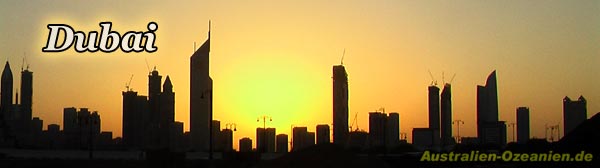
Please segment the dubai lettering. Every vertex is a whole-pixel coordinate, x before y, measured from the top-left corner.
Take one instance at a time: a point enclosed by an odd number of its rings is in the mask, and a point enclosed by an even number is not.
[[[76,31],[70,26],[66,24],[48,24],[47,27],[49,31],[48,39],[46,45],[42,50],[44,52],[62,52],[74,45],[74,50],[80,53],[85,52],[96,52],[99,50],[107,53],[116,51],[119,47],[124,52],[128,53],[131,52],[141,52],[145,51],[151,53],[157,51],[158,49],[155,45],[155,41],[156,37],[155,32],[158,28],[158,25],[154,22],[148,23],[147,27],[148,31],[144,32],[128,31],[123,36],[118,32],[111,30],[112,26],[112,22],[101,22],[99,24],[101,28],[100,34],[96,31],[90,31],[88,35],[81,31]],[[61,33],[63,38],[59,39]],[[62,42],[58,43],[60,39]]]

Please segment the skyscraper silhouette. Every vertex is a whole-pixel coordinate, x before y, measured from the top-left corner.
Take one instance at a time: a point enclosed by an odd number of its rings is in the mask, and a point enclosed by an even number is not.
[[[334,143],[340,145],[344,145],[347,143],[348,133],[348,98],[348,80],[346,71],[344,65],[334,65],[333,68],[333,139]]]
[[[445,146],[450,145],[454,143],[454,139],[452,137],[452,110],[451,89],[451,85],[448,83],[446,83],[442,91],[440,105],[441,103],[441,119],[440,123],[441,137],[442,146]]]
[[[191,145],[194,150],[207,150],[209,143],[209,125],[211,120],[210,115],[212,111],[213,83],[212,79],[209,74],[209,63],[210,41],[210,31],[209,29],[208,38],[201,47],[194,52],[190,59],[190,119]]]
[[[564,131],[563,136],[565,136],[574,129],[580,124],[587,119],[587,114],[586,99],[582,96],[579,97],[578,100],[572,101],[567,95],[563,100],[563,115]]]
[[[2,113],[4,117],[5,121],[7,121],[12,120],[14,115],[11,113],[13,104],[12,105],[13,98],[12,100],[13,94],[13,77],[9,62],[7,61],[3,70],[0,83],[1,83],[0,88],[0,110]]]
[[[159,126],[158,124],[160,134],[159,135],[160,143],[160,148],[165,148],[169,147],[170,142],[170,135],[171,127],[174,123],[175,109],[175,94],[173,91],[173,86],[169,76],[167,76],[163,85],[163,91],[160,95],[160,103],[159,122]]]
[[[433,139],[432,141],[435,148],[439,147],[440,143],[440,104],[439,93],[440,89],[436,86],[432,85],[428,87],[428,91],[429,97],[428,95],[429,115],[429,127],[433,132]]]
[[[506,145],[506,126],[504,121],[499,121],[498,116],[498,103],[497,86],[496,71],[493,71],[487,78],[485,86],[477,85],[477,133],[480,143],[487,144]]]
[[[145,119],[148,115],[149,108],[147,98],[146,96],[138,95],[136,91],[129,90],[125,92],[122,92],[123,98],[123,118],[122,123],[123,145],[128,149],[143,149],[145,146],[144,139]]]
[[[31,135],[32,131],[32,106],[33,84],[33,78],[32,73],[28,68],[21,71],[21,93],[19,109],[19,114],[20,112],[19,119],[20,131],[23,135],[24,140],[29,144],[32,140],[33,136]]]
[[[146,135],[144,139],[147,141],[148,147],[156,148],[160,146],[160,136],[161,130],[159,130],[159,126],[161,118],[161,109],[160,105],[161,101],[160,102],[161,89],[162,77],[156,69],[156,66],[148,76],[148,94],[149,114],[146,121],[146,125],[144,131],[146,131]]]
[[[530,125],[529,108],[525,107],[518,107],[516,111],[517,115],[517,143],[521,144],[525,144],[529,139],[530,133]]]
[[[316,143],[319,144],[326,144],[330,143],[330,129],[329,125],[325,124],[321,124],[323,125],[317,125],[316,128],[316,139],[317,139]]]

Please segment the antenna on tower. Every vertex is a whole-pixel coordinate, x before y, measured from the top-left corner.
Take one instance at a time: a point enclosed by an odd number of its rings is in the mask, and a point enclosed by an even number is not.
[[[456,73],[455,73],[450,80],[449,83],[450,85],[452,83],[456,75]]]
[[[343,61],[345,54],[345,48],[344,48],[342,57],[341,58],[340,64],[343,65]]]
[[[25,60],[26,54],[25,51],[23,57],[22,62],[21,71],[23,71],[23,68],[25,64]]]

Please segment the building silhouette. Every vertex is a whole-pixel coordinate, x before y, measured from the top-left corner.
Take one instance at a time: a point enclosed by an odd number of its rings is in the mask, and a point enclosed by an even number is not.
[[[209,29],[208,38],[201,47],[194,52],[190,59],[190,127],[192,148],[195,150],[207,150],[209,141],[209,125],[211,120],[212,108],[213,86],[213,81],[209,74],[209,63],[210,41],[210,31]]]
[[[529,139],[530,135],[530,125],[529,108],[527,107],[518,107],[516,111],[517,119],[517,143],[522,144],[526,144]]]
[[[439,93],[440,89],[436,86],[432,85],[428,87],[428,98],[429,114],[428,112],[429,120],[428,119],[429,127],[433,132],[433,137],[432,142],[435,147],[439,147],[440,143],[440,97]]]
[[[284,153],[288,152],[288,135],[284,134],[278,134],[276,137],[276,152],[279,153]]]
[[[172,127],[175,122],[174,118],[175,116],[175,94],[173,91],[173,86],[169,76],[168,75],[165,79],[163,86],[163,90],[160,94],[159,121],[158,125],[159,137],[160,142],[159,143],[159,148],[169,148],[171,143],[170,142],[172,134],[171,133]],[[178,135],[177,133],[173,135]],[[181,130],[181,134],[183,133]]]
[[[220,136],[219,135],[220,140],[219,140],[222,145],[221,146],[222,151],[226,152],[228,151],[232,151],[233,149],[233,130],[226,128],[227,129],[222,129],[219,134]]]
[[[387,134],[386,137],[386,147],[389,148],[393,148],[397,146],[399,144],[400,140],[400,122],[399,113],[389,113],[387,118],[386,129]]]
[[[326,144],[331,142],[330,139],[330,129],[329,125],[325,124],[321,124],[323,125],[317,125],[316,128],[316,140],[317,138],[316,144]]]
[[[182,122],[173,122],[171,125],[170,134],[170,138],[169,142],[170,146],[169,148],[173,151],[179,152],[187,150],[186,149],[187,145],[184,140],[184,123]]]
[[[413,128],[412,133],[412,142],[415,147],[420,150],[436,148],[435,144],[434,143],[435,132],[433,129],[429,128]]]
[[[369,112],[369,131],[368,135],[369,148],[379,148],[377,147],[391,148],[395,146],[399,143],[399,113],[392,113],[388,114],[381,112]]]
[[[579,97],[578,100],[571,100],[567,95],[563,100],[563,115],[564,131],[563,136],[565,136],[569,133],[584,121],[587,119],[587,110],[586,103],[587,105],[586,99],[582,96]]]
[[[63,147],[67,149],[89,149],[95,142],[99,135],[101,131],[101,119],[99,114],[95,111],[91,111],[87,108],[81,108],[78,110],[74,107],[68,107],[63,109],[63,135],[62,133],[64,139],[63,143]]]
[[[506,144],[506,125],[504,121],[499,121],[498,116],[498,103],[497,86],[496,71],[493,71],[487,78],[485,86],[477,85],[477,135],[481,144],[493,144],[502,146]]]
[[[138,93],[129,89],[128,91],[122,92],[123,98],[122,136],[123,146],[129,149],[145,149],[145,142],[144,138],[145,130],[145,119],[149,110],[149,108],[146,96],[138,95]]]
[[[249,137],[245,137],[239,140],[239,152],[252,152],[252,139],[248,138]]]
[[[11,112],[13,108],[12,100],[13,96],[13,77],[9,62],[7,61],[3,70],[0,82],[1,83],[0,88],[0,110],[2,113],[4,117],[5,121],[9,121],[13,120],[14,114],[12,113]]]
[[[347,144],[348,132],[348,99],[348,79],[346,71],[344,65],[334,65],[333,68],[333,140],[334,144],[343,145]]]
[[[274,153],[275,151],[275,141],[276,129],[274,128],[257,128],[256,131],[256,144],[257,148],[256,148],[259,152]]]
[[[148,78],[148,101],[149,111],[148,111],[145,123],[145,136],[144,138],[147,148],[151,148],[155,149],[164,146],[160,142],[161,138],[160,136],[163,131],[159,128],[161,113],[161,101],[160,97],[161,93],[161,89],[162,77],[154,66],[154,69],[149,73]]]
[[[452,136],[452,108],[451,89],[451,85],[448,83],[446,83],[441,93],[441,98],[440,102],[441,108],[441,117],[440,123],[441,123],[440,127],[441,137],[441,145],[444,147],[454,144],[454,139]]]
[[[307,127],[294,127],[292,130],[292,151],[297,151],[304,148],[308,147],[310,143],[309,138],[308,131]]]

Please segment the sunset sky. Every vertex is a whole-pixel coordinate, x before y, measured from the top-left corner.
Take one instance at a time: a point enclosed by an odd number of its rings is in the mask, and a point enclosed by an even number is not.
[[[349,76],[349,126],[358,112],[357,124],[360,129],[368,130],[368,113],[384,107],[387,112],[400,112],[401,132],[406,132],[410,141],[412,128],[427,127],[427,88],[431,81],[430,70],[440,85],[456,74],[452,83],[453,118],[466,121],[461,128],[461,136],[476,136],[476,85],[485,85],[486,76],[497,69],[500,121],[515,122],[516,107],[524,106],[530,107],[532,137],[544,137],[544,124],[562,124],[562,100],[566,95],[574,99],[582,95],[587,99],[588,118],[600,111],[600,1],[584,0],[578,1],[522,0],[488,1],[445,1],[441,0],[409,1],[312,0],[294,1],[289,0],[229,1],[83,1],[52,1],[0,1],[0,59],[10,61],[17,90],[19,85],[22,60],[24,55],[34,76],[33,115],[44,120],[44,124],[62,124],[63,107],[87,107],[100,113],[103,131],[113,131],[114,136],[121,136],[122,114],[122,92],[131,75],[135,75],[130,86],[141,94],[147,95],[148,73],[146,59],[151,69],[154,65],[164,78],[169,75],[173,83],[176,96],[176,120],[185,122],[185,131],[189,130],[189,59],[194,49],[194,41],[198,48],[208,37],[208,20],[212,20],[210,64],[210,73],[214,81],[214,118],[222,123],[236,123],[238,131],[234,133],[235,149],[240,138],[249,137],[255,140],[255,129],[263,125],[256,119],[266,114],[274,119],[266,125],[277,128],[277,133],[289,134],[292,125],[309,127],[309,131],[315,131],[316,124],[332,124],[332,66],[338,64],[345,48],[344,64]],[[47,24],[68,24],[78,31],[100,31],[99,22],[113,21],[113,29],[123,34],[128,31],[147,31],[146,25],[153,20],[158,24],[156,44],[158,51],[153,53],[125,53],[120,50],[112,53],[76,53],[73,48],[61,53],[41,53],[48,37]],[[510,127],[507,134],[510,142],[512,134]]]

